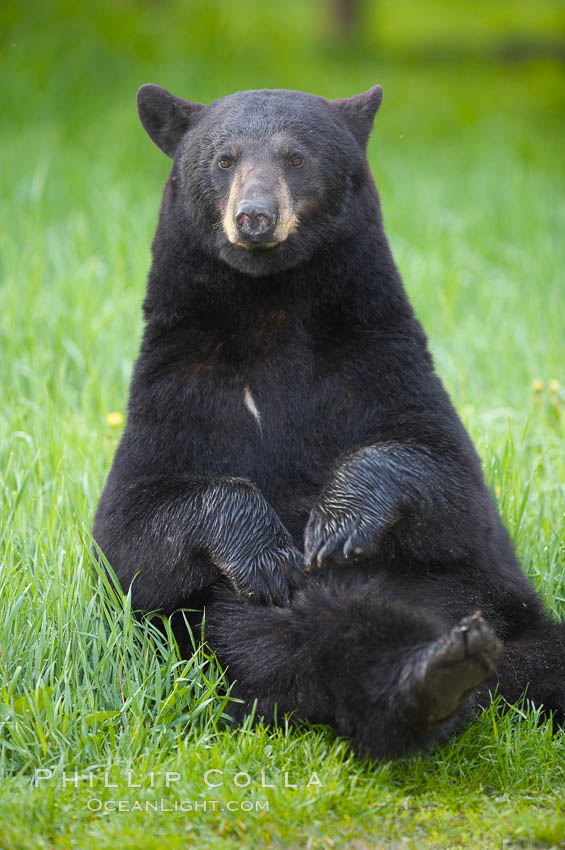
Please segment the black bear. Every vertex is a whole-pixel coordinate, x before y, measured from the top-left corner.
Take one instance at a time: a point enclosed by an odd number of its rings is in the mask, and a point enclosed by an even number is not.
[[[131,385],[127,424],[96,514],[94,536],[136,609],[172,612],[182,607],[205,608],[205,632],[242,701],[241,715],[257,700],[257,714],[271,720],[275,711],[331,725],[374,757],[398,756],[445,739],[487,702],[496,687],[507,700],[515,701],[524,693],[561,720],[565,709],[565,627],[550,620],[519,566],[483,478],[479,458],[434,369],[424,333],[408,301],[383,230],[379,199],[364,151],[382,95],[380,86],[351,98],[331,101],[306,93],[282,90],[244,91],[204,105],[183,100],[152,84],[137,93],[140,120],[151,138],[173,161],[162,201],[144,307],[146,326]]]

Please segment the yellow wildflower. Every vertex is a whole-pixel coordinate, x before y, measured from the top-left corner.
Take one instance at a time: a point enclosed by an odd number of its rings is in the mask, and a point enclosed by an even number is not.
[[[106,416],[106,421],[108,426],[112,428],[118,428],[122,426],[124,422],[124,417],[122,413],[113,411],[115,412],[109,412]]]

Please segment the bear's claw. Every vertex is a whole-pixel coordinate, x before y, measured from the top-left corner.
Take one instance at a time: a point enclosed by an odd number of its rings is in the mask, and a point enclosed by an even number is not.
[[[301,585],[304,575],[304,569],[301,553],[291,545],[267,549],[259,554],[250,562],[243,564],[233,563],[223,569],[230,579],[237,593],[250,602],[262,604],[283,605],[289,601],[292,590],[296,589]]]

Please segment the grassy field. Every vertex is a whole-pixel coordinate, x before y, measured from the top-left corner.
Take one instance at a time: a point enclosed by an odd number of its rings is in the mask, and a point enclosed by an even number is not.
[[[501,716],[493,707],[452,744],[425,757],[375,765],[354,760],[347,743],[325,729],[230,729],[220,670],[202,652],[189,661],[178,659],[172,640],[132,618],[127,600],[109,596],[93,570],[89,533],[93,512],[120,433],[119,416],[108,425],[107,413],[123,413],[141,330],[140,307],[149,260],[149,248],[168,162],[150,143],[137,121],[134,92],[143,82],[156,82],[191,99],[206,101],[241,88],[289,87],[340,98],[382,82],[386,95],[368,151],[383,201],[385,224],[412,301],[429,335],[437,367],[480,451],[486,474],[526,570],[553,612],[565,618],[565,158],[565,72],[547,53],[504,63],[493,48],[511,36],[548,42],[562,30],[560,3],[457,3],[382,0],[354,47],[334,43],[320,3],[138,2],[61,3],[7,3],[0,10],[3,78],[0,257],[0,480],[2,485],[0,532],[0,847],[5,848],[259,848],[473,848],[564,847],[565,838],[565,737],[522,705]]]

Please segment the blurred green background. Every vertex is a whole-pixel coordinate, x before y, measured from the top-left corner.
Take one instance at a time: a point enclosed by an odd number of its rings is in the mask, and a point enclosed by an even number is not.
[[[131,623],[128,611],[101,616],[104,605],[91,573],[89,531],[97,500],[119,437],[122,414],[141,331],[141,306],[160,196],[170,163],[151,143],[138,122],[134,96],[141,83],[155,82],[186,98],[205,102],[242,88],[284,87],[340,98],[382,83],[385,97],[367,151],[381,196],[386,230],[409,294],[429,337],[437,368],[480,451],[487,477],[526,570],[554,614],[565,614],[565,6],[562,0],[359,0],[290,0],[278,4],[255,0],[130,0],[5,2],[0,7],[2,98],[0,113],[0,395],[0,772],[14,778],[3,786],[3,814],[11,823],[0,837],[1,847],[114,847],[117,833],[124,847],[180,847],[188,821],[172,817],[152,844],[143,821],[78,813],[72,786],[62,795],[31,789],[27,773],[38,764],[85,770],[96,764],[134,764],[143,776],[157,761],[171,766],[228,763],[247,769],[266,757],[281,768],[288,760],[322,766],[325,789],[301,793],[299,806],[273,791],[270,822],[210,814],[198,821],[205,847],[229,847],[233,836],[259,847],[273,831],[294,847],[337,847],[339,829],[352,836],[361,827],[409,842],[402,846],[464,847],[517,846],[558,846],[565,838],[562,798],[565,771],[563,751],[537,722],[504,725],[489,714],[440,754],[362,770],[326,734],[220,735],[213,719],[223,710],[219,696],[203,714],[189,696],[173,701],[179,680],[173,653],[161,667],[151,637]],[[202,790],[189,773],[183,792],[192,796]],[[207,730],[206,753],[195,744],[202,722]]]

